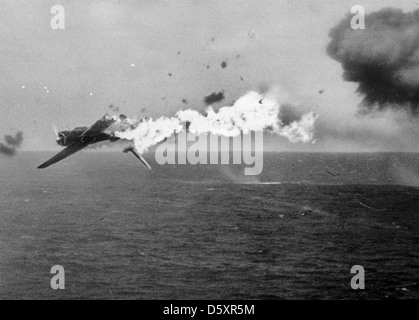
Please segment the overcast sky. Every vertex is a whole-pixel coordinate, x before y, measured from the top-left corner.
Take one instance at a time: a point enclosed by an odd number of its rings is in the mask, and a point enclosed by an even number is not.
[[[59,150],[54,141],[53,124],[62,129],[91,124],[109,110],[109,104],[117,105],[126,116],[171,116],[178,110],[186,108],[205,110],[203,98],[213,92],[224,90],[226,98],[222,105],[228,104],[248,91],[274,84],[282,86],[292,101],[318,113],[320,117],[317,132],[317,143],[313,145],[292,145],[281,138],[269,139],[268,146],[277,150],[348,151],[419,151],[417,122],[407,123],[387,114],[372,118],[362,118],[356,115],[357,106],[363,98],[356,94],[356,84],[343,81],[341,65],[327,55],[325,48],[329,41],[328,33],[350,10],[353,5],[363,5],[368,13],[390,5],[408,11],[418,8],[415,1],[356,1],[282,0],[162,1],[156,0],[110,1],[34,1],[0,0],[0,136],[22,130],[25,137],[24,150]],[[65,8],[65,30],[51,30],[51,7],[58,4]],[[220,67],[223,60],[228,64],[225,68]]]

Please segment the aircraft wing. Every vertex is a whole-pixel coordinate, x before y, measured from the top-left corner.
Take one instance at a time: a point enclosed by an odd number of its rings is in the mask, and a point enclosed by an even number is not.
[[[133,149],[135,148],[129,147],[125,149],[124,148],[124,152],[128,152],[129,151],[138,159],[142,162],[144,166],[145,166],[150,170],[152,170],[150,166],[144,158]]]
[[[49,166],[58,162],[77,152],[81,150],[89,145],[89,142],[79,141],[69,146],[56,155],[39,166],[38,165],[38,169],[41,169],[49,167]]]
[[[101,133],[108,128],[111,124],[115,122],[115,120],[111,118],[110,118],[106,115],[97,121],[88,129],[81,135],[85,136],[94,133]]]
[[[137,158],[150,170],[152,170],[150,166],[147,162],[142,156],[138,154],[138,157]],[[137,156],[135,153],[133,154],[136,156]]]

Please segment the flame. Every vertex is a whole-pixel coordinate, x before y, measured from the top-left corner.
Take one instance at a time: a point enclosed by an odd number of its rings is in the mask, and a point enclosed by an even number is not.
[[[231,106],[221,107],[217,113],[210,105],[204,114],[192,109],[178,111],[174,117],[161,117],[155,120],[148,118],[137,120],[128,118],[123,120],[125,124],[118,124],[119,128],[114,134],[119,138],[133,141],[136,149],[140,154],[147,152],[149,148],[169,137],[184,130],[186,124],[191,133],[197,135],[207,133],[229,137],[237,136],[242,133],[247,134],[252,131],[264,131],[286,137],[290,142],[297,143],[314,142],[314,124],[318,117],[315,113],[311,112],[303,115],[300,120],[284,125],[280,118],[280,112],[281,106],[276,97],[270,93],[261,93],[250,91],[240,98]]]

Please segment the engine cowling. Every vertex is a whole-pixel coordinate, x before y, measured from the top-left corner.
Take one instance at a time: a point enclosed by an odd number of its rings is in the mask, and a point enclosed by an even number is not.
[[[64,131],[59,133],[57,138],[56,141],[58,145],[63,146],[68,146],[76,142],[79,137],[78,136],[76,137],[73,133]]]

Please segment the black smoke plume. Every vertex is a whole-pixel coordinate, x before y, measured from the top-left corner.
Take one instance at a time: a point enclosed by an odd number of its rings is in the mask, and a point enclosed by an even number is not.
[[[406,110],[415,115],[419,115],[419,10],[406,13],[398,9],[386,8],[366,15],[365,20],[365,29],[352,29],[351,24],[352,14],[348,15],[330,31],[329,36],[331,40],[327,48],[329,56],[341,63],[344,70],[344,80],[358,83],[358,92],[364,96],[360,111],[365,114],[373,111],[391,109]]]
[[[204,98],[204,102],[206,105],[210,105],[217,102],[221,101],[225,98],[224,93],[225,92],[221,91],[217,93],[215,92],[209,95]]]
[[[15,136],[7,135],[4,136],[4,139],[5,143],[0,143],[0,154],[2,154],[8,156],[13,156],[17,153],[17,149],[20,148],[21,145],[23,141],[23,132],[19,131]]]

